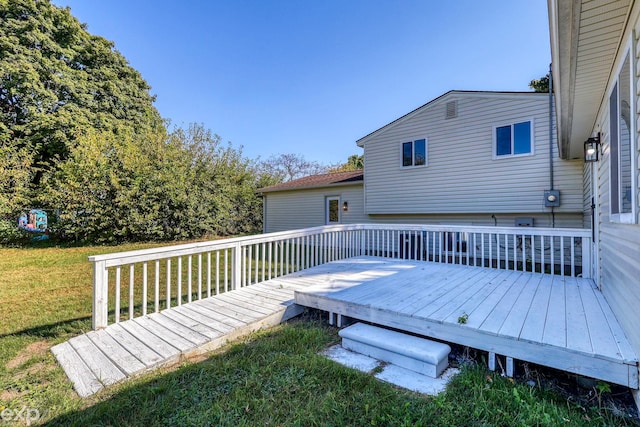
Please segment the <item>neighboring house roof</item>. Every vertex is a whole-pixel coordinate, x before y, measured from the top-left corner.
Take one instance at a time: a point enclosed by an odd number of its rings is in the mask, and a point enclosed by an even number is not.
[[[309,176],[297,179],[287,182],[258,189],[258,193],[265,193],[281,191],[337,186],[346,185],[352,185],[362,183],[363,179],[363,170],[356,170],[358,171],[339,172]]]
[[[553,70],[553,82],[556,104],[560,157],[564,159],[582,157],[583,143],[590,135],[595,126],[599,107],[605,97],[605,93],[622,34],[625,28],[630,0],[578,0],[572,1],[548,0]]]
[[[452,90],[445,93],[395,120],[357,140],[356,143],[359,147],[363,147],[367,139],[396,125],[412,117],[424,109],[432,106],[438,103],[449,101],[449,98],[458,98],[476,96],[494,96],[507,97],[538,96],[549,96],[545,93],[529,92],[490,91],[470,91]]]

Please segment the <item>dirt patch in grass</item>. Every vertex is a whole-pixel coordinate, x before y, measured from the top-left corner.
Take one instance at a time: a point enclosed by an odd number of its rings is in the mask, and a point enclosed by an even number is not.
[[[7,361],[6,367],[9,369],[14,369],[19,367],[23,365],[34,357],[39,356],[43,356],[49,351],[51,347],[51,343],[44,341],[38,341],[30,344],[22,350],[13,358],[8,362]]]
[[[0,391],[0,402],[4,401],[5,402],[10,402],[26,394],[26,392],[20,392],[16,390],[4,390]]]

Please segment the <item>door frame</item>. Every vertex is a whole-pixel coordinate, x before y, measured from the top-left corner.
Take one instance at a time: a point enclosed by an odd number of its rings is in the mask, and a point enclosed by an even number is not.
[[[328,225],[339,224],[341,223],[340,200],[340,196],[329,196],[325,197],[325,224]],[[335,200],[337,202],[338,218],[338,222],[333,222],[329,220],[330,216],[329,212],[330,206],[330,202]]]

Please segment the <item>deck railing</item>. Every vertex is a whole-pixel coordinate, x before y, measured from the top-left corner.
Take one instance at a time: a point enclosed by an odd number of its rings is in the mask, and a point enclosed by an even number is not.
[[[590,277],[591,255],[591,235],[589,230],[510,227],[477,227],[467,226],[421,225],[356,224],[352,225],[334,225],[282,232],[94,256],[89,257],[94,269],[93,298],[93,329],[99,329],[125,318],[129,319],[260,282],[333,261],[361,255],[460,264],[573,276]]]

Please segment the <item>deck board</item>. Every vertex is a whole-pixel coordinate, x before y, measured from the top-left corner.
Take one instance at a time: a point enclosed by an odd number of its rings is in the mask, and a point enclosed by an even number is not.
[[[566,280],[554,278],[551,287],[546,317],[542,338],[542,343],[559,346],[566,346],[567,334],[566,309],[566,298],[565,291],[568,286]]]
[[[615,357],[619,352],[618,344],[609,326],[609,323],[604,313],[601,309],[597,296],[591,288],[579,287],[580,297],[584,306],[586,328],[590,331],[588,335],[592,337],[592,344],[594,349],[605,354]]]
[[[459,274],[447,275],[445,270],[443,274],[436,276],[432,276],[434,281],[435,286],[426,286],[423,283],[420,294],[414,295],[412,299],[395,307],[394,309],[410,315],[415,315],[417,311],[424,309],[430,305],[438,307],[443,303],[440,302],[442,297],[446,295],[459,284]]]
[[[497,335],[504,324],[505,320],[510,314],[523,289],[526,289],[526,284],[531,277],[524,275],[518,275],[514,277],[512,275],[508,286],[501,286],[502,293],[497,290],[491,297],[486,300],[487,303],[475,310],[487,316],[480,322],[480,316],[471,316],[468,323],[470,327],[480,328],[492,334]]]
[[[130,322],[124,322],[127,324],[131,323],[138,325],[150,333],[160,338],[168,344],[176,349],[178,354],[193,347],[195,343],[174,332],[175,331],[155,321],[154,320],[161,316],[155,316],[153,321],[150,317],[142,318],[137,318]],[[166,357],[172,357],[171,353]],[[207,340],[205,339],[200,342],[204,342]]]
[[[216,329],[218,324],[213,322],[212,319],[202,316],[197,319],[193,317],[194,313],[199,316],[199,313],[191,311],[185,311],[181,309],[172,309],[161,312],[163,315],[175,322],[185,326],[193,331],[205,336],[207,341],[220,336],[220,330]]]
[[[532,303],[533,298],[536,293],[539,286],[541,277],[537,277],[530,275],[523,275],[526,280],[526,284],[520,289],[517,297],[499,328],[498,334],[502,336],[507,336],[520,337],[523,328]]]
[[[167,316],[163,312],[150,315],[145,319],[140,319],[137,321],[144,320],[158,325],[154,327],[150,325],[158,333],[166,336],[164,331],[169,331],[183,339],[184,344],[184,349],[191,348],[194,345],[204,344],[208,340],[207,336],[197,331],[195,327],[190,327]],[[178,348],[183,349],[181,344],[177,344]]]
[[[201,301],[199,302],[195,302],[188,307],[191,313],[195,312],[199,315],[205,317],[197,317],[200,319],[201,325],[206,326],[207,330],[211,330],[214,332],[207,332],[207,334],[210,338],[219,336],[222,333],[228,333],[237,328],[242,327],[251,322],[250,320],[244,321],[239,320],[230,314],[228,315],[219,312],[216,308],[211,306],[211,304],[206,304]]]
[[[175,347],[165,340],[157,336],[135,321],[129,322],[123,322],[119,325],[125,330],[135,337],[146,346],[159,355],[164,359],[168,359],[176,357],[180,354],[179,348]]]
[[[574,282],[574,286],[570,286],[567,290],[567,298],[566,302],[567,312],[567,327],[568,331],[567,340],[568,347],[588,352],[594,350],[591,340],[590,331],[587,320],[587,312],[590,307],[585,307],[581,290],[583,284]],[[598,308],[591,305],[591,309]],[[590,315],[594,316],[597,314],[593,313]]]
[[[543,335],[545,324],[547,320],[547,311],[549,304],[553,280],[553,276],[545,275],[539,283],[537,289],[530,306],[519,337],[520,339],[535,342],[542,342]]]
[[[634,360],[636,356],[632,348],[614,314],[601,293],[591,288],[589,295],[593,295],[602,311],[602,314],[606,320],[606,326],[604,323],[597,325],[601,327],[599,333],[606,334],[608,330],[612,335],[612,340],[618,345],[609,347],[608,348],[612,357],[621,357],[625,360]]]
[[[450,299],[437,310],[428,316],[435,320],[443,322],[447,321],[451,323],[458,322],[461,317],[468,316],[468,312],[463,307],[468,305],[471,311],[475,307],[484,299],[482,295],[490,293],[493,288],[499,283],[500,276],[508,274],[503,271],[495,270],[481,281],[482,285],[478,286],[474,280],[469,280],[465,283],[466,287],[460,288],[458,294],[449,293]],[[469,319],[464,319],[465,323]]]
[[[53,347],[52,352],[60,364],[64,369],[68,377],[74,385],[74,387],[80,396],[89,396],[101,390],[104,386],[96,377],[79,354],[75,350],[72,346],[69,341],[67,341]]]
[[[153,367],[159,364],[163,359],[161,355],[153,350],[141,341],[141,339],[133,335],[124,329],[121,324],[115,324],[110,328],[104,330],[110,335],[135,357],[148,367]]]
[[[488,305],[486,302],[489,297],[495,294],[495,290],[504,285],[512,275],[513,272],[501,272],[503,273],[488,282],[485,286],[481,287],[474,292],[469,294],[467,300],[458,305],[457,310],[453,311],[442,321],[452,323],[457,322],[460,316],[467,315],[466,324],[470,324],[469,319],[473,317],[478,317],[477,323],[479,323],[487,316],[483,316],[482,308]]]
[[[107,385],[113,384],[125,378],[125,374],[105,355],[99,351],[95,344],[84,335],[76,337],[72,344],[73,348],[81,359],[82,358],[90,368],[94,377],[101,383]]]
[[[88,338],[92,340],[95,345],[127,375],[131,375],[145,370],[146,366],[115,339],[105,330],[98,331],[92,331],[85,334]],[[85,364],[90,362],[85,360]],[[71,342],[76,338],[72,338]]]
[[[510,291],[513,286],[514,282],[513,278],[516,276],[516,272],[512,272],[507,276],[503,277],[497,285],[476,307],[467,311],[469,314],[467,321],[467,325],[471,327],[478,328],[486,323],[498,304]],[[506,309],[510,309],[511,305],[507,303],[504,304]],[[494,328],[497,332],[498,327]],[[500,325],[503,323],[500,320]]]

